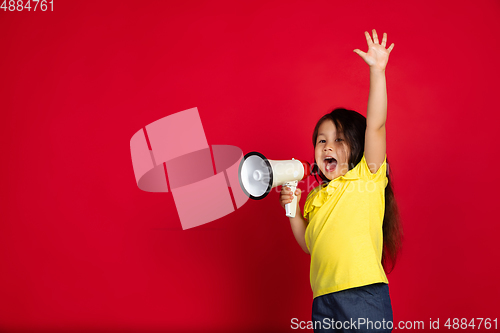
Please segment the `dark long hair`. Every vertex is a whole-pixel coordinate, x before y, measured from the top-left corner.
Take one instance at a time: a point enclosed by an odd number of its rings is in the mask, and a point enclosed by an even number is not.
[[[341,108],[337,108],[322,117],[316,124],[313,134],[313,145],[315,149],[320,125],[327,120],[331,120],[334,124],[338,132],[343,133],[346,143],[350,148],[350,155],[348,158],[348,166],[349,170],[353,169],[361,160],[363,156],[365,139],[366,125],[366,118],[358,112]],[[393,190],[391,178],[392,172],[389,167],[389,158],[386,159],[388,184],[385,189],[385,212],[383,222],[383,244],[382,263],[385,270],[391,272],[396,264],[396,260],[402,244],[403,232],[398,207]],[[331,182],[319,169],[316,159],[313,165],[311,171],[318,183],[323,186]]]

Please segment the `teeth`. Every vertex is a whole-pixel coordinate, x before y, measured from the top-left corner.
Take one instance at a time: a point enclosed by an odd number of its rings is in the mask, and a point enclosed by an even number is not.
[[[326,172],[333,172],[336,168],[337,164],[335,159],[332,157],[326,157],[325,160],[325,166]]]

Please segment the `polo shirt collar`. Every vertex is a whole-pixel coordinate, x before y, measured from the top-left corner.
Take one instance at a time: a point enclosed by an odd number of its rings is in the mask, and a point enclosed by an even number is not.
[[[313,200],[312,205],[319,207],[321,207],[324,203],[335,191],[340,184],[347,181],[357,180],[361,178],[356,174],[354,169],[350,169],[346,174],[335,179],[330,181],[328,185],[319,191]]]

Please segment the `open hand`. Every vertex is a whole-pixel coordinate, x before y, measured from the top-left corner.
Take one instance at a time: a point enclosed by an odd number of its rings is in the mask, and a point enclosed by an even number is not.
[[[368,46],[368,50],[366,53],[358,49],[352,50],[356,53],[372,68],[384,70],[387,64],[390,53],[394,47],[394,42],[386,50],[387,34],[383,33],[382,43],[379,44],[378,36],[374,28],[373,31],[373,42],[369,33],[365,31],[365,35],[367,42]]]

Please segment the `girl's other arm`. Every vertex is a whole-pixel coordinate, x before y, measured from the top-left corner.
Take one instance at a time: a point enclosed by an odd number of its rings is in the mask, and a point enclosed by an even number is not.
[[[364,32],[368,46],[368,52],[366,53],[358,49],[354,50],[369,65],[370,71],[370,89],[368,101],[367,116],[367,125],[365,137],[365,159],[372,173],[376,173],[379,168],[385,160],[386,150],[386,133],[385,126],[387,114],[387,99],[385,69],[388,61],[389,55],[395,45],[393,44],[386,50],[387,34],[383,34],[382,44],[380,44],[375,30],[373,30],[373,41],[368,32]]]
[[[302,215],[299,204],[301,196],[301,190],[296,188],[295,194],[297,197],[297,203],[296,216],[293,218],[289,218],[292,231],[296,240],[305,253],[310,254],[305,241],[305,233],[308,223]],[[281,206],[285,209],[285,204],[292,202],[292,193],[290,188],[283,186],[281,191],[280,200]]]

